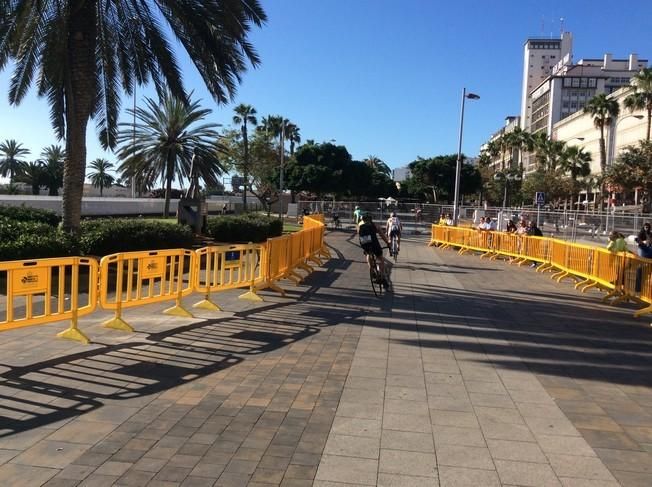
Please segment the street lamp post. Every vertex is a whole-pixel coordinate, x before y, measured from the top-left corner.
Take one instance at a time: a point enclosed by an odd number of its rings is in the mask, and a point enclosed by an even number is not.
[[[280,143],[281,145],[280,163],[279,186],[279,217],[283,222],[283,196],[284,174],[284,158],[285,124],[285,119],[283,119],[281,125]]]
[[[459,202],[460,180],[461,175],[462,153],[463,126],[464,118],[465,101],[467,98],[473,100],[481,98],[476,94],[466,92],[466,88],[464,86],[462,96],[461,105],[460,122],[458,143],[458,151],[456,165],[453,211],[453,219],[454,225],[458,225],[459,215]]]

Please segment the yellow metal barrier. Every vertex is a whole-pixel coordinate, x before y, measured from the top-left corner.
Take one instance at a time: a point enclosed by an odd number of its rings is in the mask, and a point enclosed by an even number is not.
[[[171,300],[176,300],[175,306],[165,310],[165,314],[192,318],[192,314],[182,307],[181,299],[193,291],[194,274],[196,270],[196,254],[190,250],[180,249],[119,253],[106,256],[100,261],[100,304],[103,309],[115,310],[115,316],[104,323],[105,327],[128,331],[134,331],[122,318],[122,309]]]
[[[245,287],[249,287],[249,291],[243,294],[239,298],[254,301],[262,301],[261,297],[256,294],[256,288],[266,280],[267,260],[267,247],[263,244],[247,244],[243,245],[213,246],[196,250],[196,267],[193,286],[194,290],[204,294],[204,299],[194,305],[194,307],[212,310],[221,310],[218,306],[210,300],[210,293]]]
[[[324,242],[325,227],[324,220],[324,215],[320,214],[316,214],[304,217],[303,222],[303,230],[310,230],[316,232],[317,236],[315,241],[313,242],[312,253],[312,257],[316,257],[320,255],[326,258],[330,259],[331,255]],[[312,234],[310,238],[314,238]]]
[[[6,296],[4,310],[4,319],[0,321],[0,331],[50,323],[70,319],[70,325],[68,329],[57,334],[58,337],[74,340],[87,344],[89,340],[78,328],[78,318],[91,313],[95,310],[97,302],[97,284],[98,266],[95,260],[77,257],[0,262],[0,283],[3,279],[6,284]]]

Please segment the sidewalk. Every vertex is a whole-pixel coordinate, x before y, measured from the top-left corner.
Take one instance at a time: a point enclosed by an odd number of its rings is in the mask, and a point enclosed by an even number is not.
[[[345,487],[349,485],[427,486],[556,485],[574,486],[652,486],[652,331],[645,320],[634,321],[629,310],[601,305],[597,294],[579,294],[568,284],[557,284],[530,269],[429,248],[424,240],[404,241],[398,265],[392,268],[394,292],[381,301],[373,297],[360,251],[350,233],[336,231],[326,236],[335,258],[298,287],[288,286],[288,299],[265,293],[266,303],[254,304],[236,300],[237,292],[219,296],[228,313],[201,312],[196,320],[174,318],[159,314],[164,305],[127,311],[124,316],[138,331],[130,335],[98,327],[102,315],[82,320],[81,326],[96,342],[89,347],[54,339],[58,326],[34,327],[0,334],[0,484],[10,486],[176,486],[220,485]]]

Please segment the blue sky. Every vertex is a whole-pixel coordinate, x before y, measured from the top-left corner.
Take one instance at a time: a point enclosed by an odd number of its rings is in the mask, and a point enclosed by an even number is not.
[[[463,151],[474,156],[488,136],[502,125],[505,116],[519,113],[523,42],[530,36],[559,36],[561,16],[566,30],[574,34],[574,60],[584,57],[601,57],[606,51],[623,58],[631,52],[652,60],[652,39],[649,22],[652,17],[652,1],[636,0],[619,3],[599,0],[499,1],[472,0],[452,2],[424,0],[262,0],[270,21],[262,29],[254,31],[251,38],[262,59],[262,66],[246,73],[233,105],[216,106],[202,85],[201,80],[186,58],[181,54],[186,85],[213,111],[212,121],[229,125],[234,105],[242,102],[254,105],[260,115],[281,114],[300,126],[303,140],[334,141],[347,147],[356,160],[375,154],[393,167],[402,166],[418,157],[456,152],[460,96],[463,87],[479,94],[482,99],[467,103]],[[0,72],[0,140],[15,138],[36,153],[56,141],[49,122],[47,103],[31,94],[18,109],[7,104],[9,71]],[[93,124],[88,133],[88,161],[98,157],[116,158],[100,149]],[[124,106],[130,106],[133,100],[124,98]]]

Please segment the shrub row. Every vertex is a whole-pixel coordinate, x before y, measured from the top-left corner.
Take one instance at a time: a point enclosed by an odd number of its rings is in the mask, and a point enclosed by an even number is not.
[[[139,219],[103,219],[82,221],[80,237],[74,238],[52,226],[37,222],[23,222],[1,218],[0,223],[0,261],[58,257],[74,255],[102,256],[117,252],[174,248],[190,248],[193,241],[193,235],[189,228],[169,223]]]
[[[60,218],[57,214],[51,211],[23,206],[6,206],[0,205],[0,218],[4,217],[11,220],[23,222],[38,222],[53,226],[58,225]]]
[[[39,209],[32,213],[30,208],[19,208],[9,211],[10,215],[0,213],[0,261],[60,257],[75,255],[102,256],[118,252],[179,248],[190,248],[193,242],[193,234],[188,227],[164,222],[142,219],[105,219],[87,220],[82,222],[80,236],[76,239],[62,232],[53,224],[54,220],[47,213]],[[237,216],[224,216],[208,218],[207,234],[219,242],[252,242],[259,243],[282,234],[283,227],[281,220],[255,214]],[[35,219],[29,220],[30,214],[34,215]]]
[[[249,242],[258,243],[263,242],[269,238],[280,236],[283,230],[282,220],[257,214],[236,215],[213,217],[209,218],[207,224],[207,234],[218,242],[239,243],[245,243]]]

